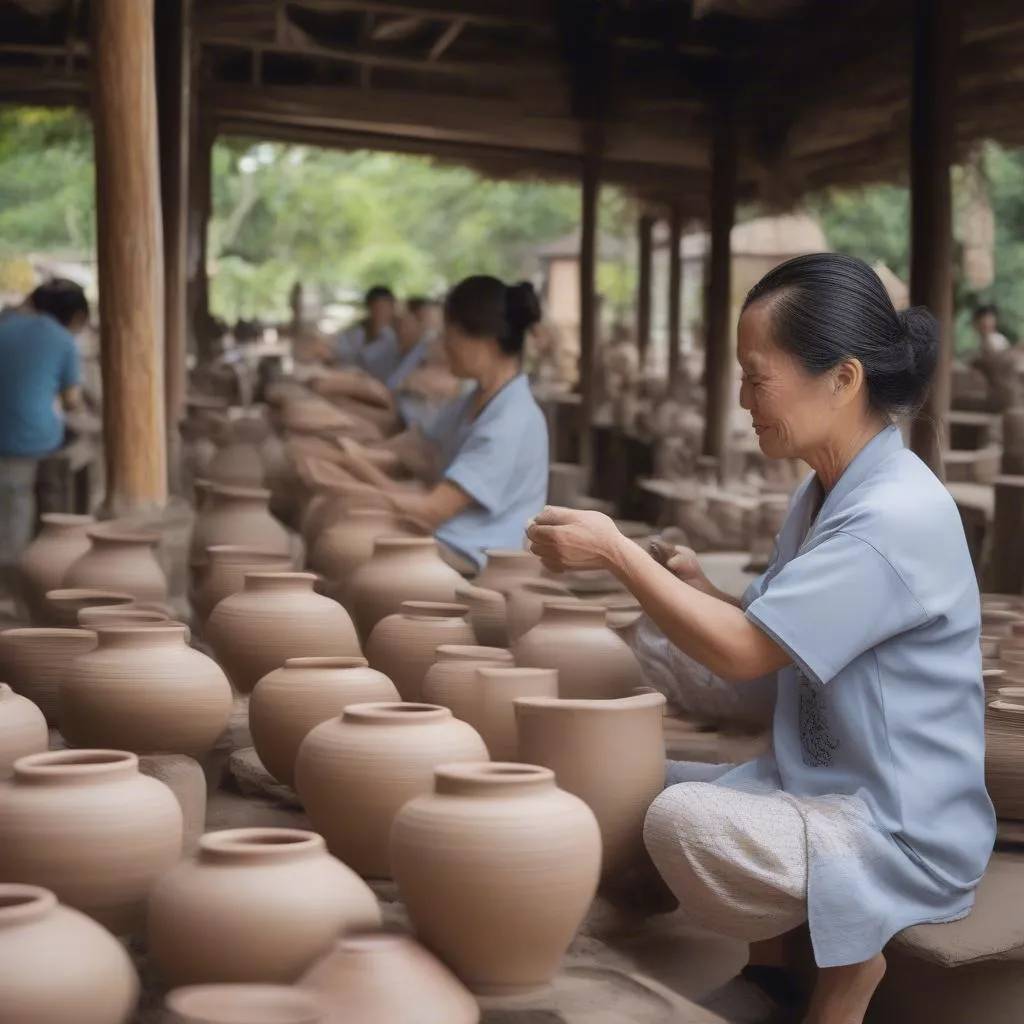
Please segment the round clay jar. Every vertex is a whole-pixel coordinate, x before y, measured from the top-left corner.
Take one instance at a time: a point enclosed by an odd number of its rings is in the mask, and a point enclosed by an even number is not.
[[[509,643],[506,602],[504,594],[463,582],[455,591],[457,602],[466,605],[469,610],[469,620],[473,628],[478,644],[488,647],[507,648]]]
[[[514,581],[504,587],[502,592],[505,598],[507,631],[510,644],[514,642],[539,623],[547,604],[574,600],[572,593],[565,585],[552,580],[538,579]]]
[[[341,715],[314,728],[301,744],[295,767],[295,786],[314,828],[324,836],[331,852],[365,878],[391,878],[388,850],[389,836],[394,816],[407,800],[431,788],[434,767],[447,762],[486,760],[487,754],[483,741],[469,725],[454,718],[448,709],[429,705],[408,703],[351,704]]]
[[[42,529],[22,555],[19,565],[19,572],[22,598],[34,624],[40,626],[49,624],[46,597],[47,592],[61,587],[66,572],[75,561],[89,550],[90,542],[86,531],[97,522],[93,516],[55,513],[41,515]]]
[[[205,833],[194,856],[177,864],[157,882],[150,897],[147,928],[150,957],[164,981],[173,986],[221,982],[292,984],[330,948],[343,931],[380,928],[381,914],[375,895],[355,873],[328,853],[322,838],[315,833],[287,828],[247,828]]]
[[[326,1024],[325,1007],[314,993],[287,986],[248,984],[213,984],[181,987],[172,991],[165,998],[165,1006],[175,1024]]]
[[[15,692],[30,700],[42,711],[51,727],[58,725],[58,689],[66,678],[71,662],[76,656],[92,649],[97,642],[95,633],[82,629],[22,628],[0,632],[0,677],[8,683]]]
[[[220,601],[244,588],[245,575],[250,572],[289,572],[292,568],[292,559],[290,555],[266,549],[239,545],[214,545],[206,549],[206,561],[202,565],[201,580],[192,596],[191,603],[199,622],[205,622]]]
[[[103,590],[128,593],[138,601],[164,603],[168,597],[168,585],[166,577],[153,551],[161,540],[159,533],[144,531],[104,524],[89,529],[90,549],[70,566],[62,583],[63,588]]]
[[[539,558],[525,549],[490,549],[483,552],[487,560],[485,567],[473,580],[474,585],[487,589],[500,591],[504,586],[519,580],[538,578],[544,569]]]
[[[485,742],[492,760],[506,762],[524,760],[530,763],[539,763],[530,758],[520,756],[514,703],[520,698],[533,697],[548,697],[557,700],[558,688],[558,671],[553,669],[529,668],[508,666],[482,665],[475,672],[475,699],[469,709],[468,722],[478,731]]]
[[[97,609],[117,609],[126,610],[136,605],[135,598],[130,594],[122,592],[75,588],[62,588],[48,592],[45,596],[47,609],[46,624],[54,628],[75,629],[82,626],[80,616],[83,611]]]
[[[0,683],[0,778],[10,777],[14,762],[24,756],[49,750],[49,733],[45,716],[32,701],[15,693],[7,683]]]
[[[130,958],[121,943],[100,925],[75,909],[59,904],[54,894],[44,888],[19,884],[0,884],[0,1018],[11,1024],[126,1024],[134,1016],[140,984]]]
[[[508,650],[493,647],[469,645],[442,645],[436,649],[434,662],[427,671],[423,683],[423,698],[425,702],[449,708],[455,717],[471,723],[477,700],[476,671],[478,667],[492,665],[509,667],[513,666],[513,658]]]
[[[60,901],[92,917],[116,935],[130,935],[144,920],[146,899],[153,884],[182,855],[183,815],[174,793],[161,782],[140,774],[137,755],[115,750],[66,750],[30,755],[15,762],[12,780],[0,783],[0,878],[51,888]]]
[[[215,485],[208,488],[202,509],[198,515],[193,530],[190,551],[190,560],[204,561],[207,548],[217,545],[239,545],[273,552],[286,556],[291,556],[291,541],[287,530],[269,511],[270,491],[266,489]]]
[[[397,814],[391,835],[391,861],[399,893],[419,938],[477,995],[521,994],[550,984],[596,893],[601,863],[600,829],[592,812],[582,800],[556,787],[554,772],[539,766],[503,763],[466,764],[439,766],[434,790],[408,801]]]

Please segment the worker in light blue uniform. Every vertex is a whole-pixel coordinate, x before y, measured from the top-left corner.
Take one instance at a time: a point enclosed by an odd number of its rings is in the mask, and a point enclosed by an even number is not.
[[[387,286],[377,285],[369,289],[365,297],[366,315],[362,320],[343,331],[335,338],[332,355],[334,363],[339,366],[363,370],[382,382],[398,367],[401,357],[395,330],[396,301],[392,291]]]
[[[807,922],[819,971],[808,1019],[818,1024],[860,1024],[885,970],[884,947],[895,934],[912,925],[953,921],[969,912],[995,842],[995,816],[984,778],[985,736],[978,585],[958,511],[948,491],[921,460],[906,449],[893,417],[915,411],[926,395],[939,355],[939,326],[924,309],[896,312],[879,278],[864,262],[836,254],[811,254],[777,266],[750,292],[739,322],[738,357],[744,374],[741,395],[766,457],[803,459],[815,472],[795,494],[768,569],[738,601],[711,585],[688,550],[663,567],[618,534],[610,520],[590,512],[547,510],[530,529],[532,549],[554,568],[609,567],[623,580],[670,642],[721,677],[741,685],[775,675],[777,694],[771,752],[743,766],[670,763],[666,788],[648,811],[643,837],[655,866],[691,922],[747,942],[772,938]]]

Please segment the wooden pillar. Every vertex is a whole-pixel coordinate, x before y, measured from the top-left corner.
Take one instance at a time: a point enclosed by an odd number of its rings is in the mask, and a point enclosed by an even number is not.
[[[208,226],[212,213],[212,163],[214,131],[198,110],[194,108],[192,130],[192,149],[190,174],[187,246],[187,263],[188,285],[187,301],[188,319],[187,326],[190,343],[200,361],[210,358],[212,345],[209,306],[209,284],[207,271],[208,249]]]
[[[144,514],[163,507],[167,497],[163,356],[163,245],[161,225],[154,55],[154,0],[93,0],[91,7],[97,214],[97,238],[104,432],[107,480],[105,511],[108,515]]]
[[[648,214],[642,214],[638,221],[638,246],[639,250],[636,330],[640,369],[643,374],[650,346],[652,318],[653,242],[655,218]]]
[[[955,154],[955,105],[957,85],[956,69],[960,35],[960,0],[916,0],[910,155],[911,167],[911,233],[910,296],[912,304],[927,306],[939,321],[942,341],[939,363],[930,395],[911,428],[911,444],[916,453],[943,479],[942,451],[946,448],[947,422],[950,398],[953,339],[953,245],[951,167]]]
[[[668,359],[668,382],[669,394],[672,394],[678,380],[682,341],[683,285],[682,271],[683,267],[682,256],[683,213],[679,202],[674,202],[670,208],[669,232]]]
[[[579,264],[580,284],[580,332],[579,387],[581,396],[580,415],[580,461],[584,471],[585,486],[589,487],[590,477],[593,467],[593,447],[592,430],[595,408],[595,380],[597,337],[599,330],[596,286],[598,211],[600,188],[599,160],[591,156],[584,162],[581,192],[581,239]]]

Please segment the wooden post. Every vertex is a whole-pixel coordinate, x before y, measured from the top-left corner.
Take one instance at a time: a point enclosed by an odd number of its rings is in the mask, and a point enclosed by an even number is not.
[[[209,301],[209,286],[207,268],[208,223],[212,213],[212,155],[214,131],[195,108],[193,114],[191,171],[190,175],[187,247],[187,263],[188,285],[187,292],[188,334],[191,344],[200,360],[208,358],[211,352]]]
[[[105,511],[108,516],[142,514],[163,508],[167,497],[163,356],[163,245],[161,225],[154,55],[154,0],[92,0],[91,11],[97,211],[97,249],[100,298],[101,359],[107,488]]]
[[[643,374],[650,346],[652,317],[653,242],[653,235],[655,220],[650,214],[642,214],[638,221],[638,244],[639,248],[637,310],[637,343],[641,375]]]
[[[910,155],[911,191],[911,238],[910,295],[912,304],[927,306],[938,319],[941,330],[941,353],[931,393],[911,427],[911,443],[915,452],[944,480],[942,453],[946,447],[947,417],[950,399],[953,334],[953,249],[951,167],[955,153],[955,103],[957,87],[956,69],[960,35],[960,5],[958,0],[916,0]]]
[[[598,208],[600,189],[599,159],[589,156],[584,163],[581,192],[581,239],[579,264],[580,284],[580,333],[579,388],[581,396],[580,415],[580,461],[584,471],[585,486],[589,488],[593,464],[593,447],[592,430],[595,408],[595,378],[598,325],[596,288]]]
[[[682,254],[683,214],[679,202],[674,202],[670,209],[669,232],[668,358],[668,393],[672,395],[678,379],[681,352],[683,303]]]

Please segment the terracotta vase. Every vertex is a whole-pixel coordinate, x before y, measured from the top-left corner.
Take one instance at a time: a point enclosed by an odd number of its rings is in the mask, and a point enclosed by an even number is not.
[[[302,741],[314,727],[338,715],[350,704],[400,701],[398,690],[387,676],[369,667],[365,658],[292,658],[262,678],[254,689],[249,704],[249,724],[256,750],[263,765],[274,778],[288,786],[293,786],[295,759]]]
[[[231,439],[217,447],[216,453],[203,469],[203,477],[215,485],[252,489],[262,488],[265,480],[265,468],[258,445],[251,441]]]
[[[600,830],[592,812],[580,799],[556,787],[554,773],[544,767],[503,763],[467,764],[438,767],[434,790],[408,801],[396,816],[391,837],[391,858],[399,893],[419,938],[477,995],[517,994],[545,986],[552,980],[596,892],[601,860]]]
[[[144,920],[146,900],[153,884],[182,855],[183,815],[174,793],[160,781],[140,774],[137,755],[114,750],[66,750],[30,755],[15,763],[13,778],[0,784],[0,878],[51,888],[61,902],[84,912],[118,935],[131,934]]]
[[[648,808],[664,787],[665,759],[663,725],[666,700],[661,693],[647,693],[614,700],[564,700],[528,697],[515,701],[519,759],[553,769],[559,786],[583,800],[593,810],[601,829],[603,854],[602,871],[605,876],[626,870],[643,856],[643,824]]]
[[[125,1024],[133,1018],[139,994],[139,982],[130,957],[119,941],[86,915],[60,904],[53,893],[41,887],[17,884],[0,884],[0,1019],[11,1024]]]
[[[138,601],[164,603],[168,597],[167,579],[154,553],[154,549],[160,541],[160,534],[104,525],[91,528],[88,532],[92,547],[68,569],[62,584],[63,588],[106,590],[130,594]]]
[[[0,778],[6,778],[10,776],[15,761],[24,756],[49,750],[49,733],[45,716],[32,701],[14,692],[8,684],[0,682]]]
[[[46,597],[48,591],[60,588],[66,572],[75,561],[89,550],[90,542],[86,532],[96,522],[93,516],[50,513],[41,516],[42,529],[22,555],[19,566],[21,596],[35,625],[48,625]]]
[[[417,601],[402,602],[400,611],[381,620],[374,628],[366,644],[366,656],[370,665],[391,678],[404,701],[421,701],[423,680],[434,661],[437,648],[443,645],[473,645],[476,638],[467,619],[468,609],[464,605]]]
[[[290,536],[286,528],[270,514],[268,507],[270,491],[259,488],[215,486],[209,488],[193,528],[189,559],[201,562],[206,556],[207,548],[217,545],[238,545],[274,552],[288,557],[292,554]]]
[[[500,648],[466,645],[442,645],[437,648],[434,662],[427,671],[423,683],[423,699],[428,703],[449,708],[454,716],[464,721],[471,722],[477,699],[477,686],[476,671],[478,667],[489,665],[512,667],[513,661],[511,652]]]
[[[503,586],[526,579],[535,579],[540,577],[543,567],[539,558],[526,549],[495,549],[484,551],[487,561],[483,570],[474,578],[473,583],[477,586],[487,589],[500,591]]]
[[[288,555],[266,549],[235,545],[215,545],[206,549],[207,560],[203,566],[201,579],[192,596],[191,605],[200,622],[205,622],[219,602],[225,598],[242,590],[246,572],[287,572],[292,570],[292,558]]]
[[[464,582],[455,589],[456,602],[467,605],[469,612],[469,620],[479,644],[494,648],[507,648],[509,644],[506,617],[506,600],[503,594]]]
[[[564,585],[552,580],[526,580],[506,587],[503,592],[506,603],[506,611],[507,631],[510,645],[516,641],[540,622],[546,604],[573,600],[572,592]]]
[[[357,657],[361,655],[360,645],[348,613],[336,602],[313,591],[316,575],[305,573],[256,573],[246,573],[243,589],[219,602],[206,623],[205,638],[237,690],[249,694],[260,679],[292,657]]]
[[[365,641],[380,620],[399,611],[403,600],[454,602],[455,588],[463,582],[461,576],[443,561],[434,538],[377,537],[372,557],[353,574],[348,600],[360,635]]]
[[[987,705],[985,726],[986,742],[985,772],[987,788],[998,818],[1018,821],[1024,820],[1024,793],[1021,749],[1024,744],[1024,686],[1000,687],[995,699]]]
[[[98,626],[117,625],[132,625],[153,624],[171,621],[165,611],[129,606],[101,606],[80,609],[78,613],[78,628],[95,630]]]
[[[326,1024],[323,1005],[314,993],[287,986],[250,984],[212,984],[182,987],[169,992],[165,1000],[165,1006],[174,1024],[273,1024]]]
[[[343,1024],[347,1021],[371,1024],[424,1024],[428,1021],[446,1024],[479,1024],[480,1011],[477,1001],[454,975],[435,957],[408,936],[392,933],[350,935],[341,939],[301,980],[299,988],[319,997],[325,1009],[325,1024]]]
[[[479,732],[486,744],[492,760],[505,762],[524,761],[541,764],[519,753],[514,702],[519,698],[536,697],[558,699],[558,672],[554,669],[487,666],[478,666],[475,673],[475,698],[469,708],[469,716],[466,720]]]
[[[166,622],[145,624],[102,625],[96,627],[97,647],[73,660],[59,694],[59,716],[62,734],[71,746],[120,749],[140,754],[183,754],[201,759],[209,751],[229,724],[234,697],[225,673],[212,659],[187,645],[185,624]]]
[[[454,718],[448,709],[429,705],[405,703],[352,704],[338,717],[323,723],[312,730],[301,744],[295,766],[295,785],[314,828],[324,836],[332,853],[366,878],[391,878],[387,846],[393,817],[406,801],[431,789],[434,767],[449,762],[486,760],[487,754],[483,741],[469,725]]]
[[[381,914],[375,895],[353,871],[328,854],[322,837],[311,832],[285,828],[245,828],[205,833],[194,856],[179,863],[155,884],[149,902],[147,930],[149,953],[163,980],[174,986],[218,982],[292,984],[328,949],[343,931],[380,928]]]
[[[47,612],[45,617],[48,625],[59,628],[72,629],[81,627],[80,613],[87,609],[125,609],[135,606],[135,598],[129,593],[88,589],[63,589],[50,590],[45,596]]]
[[[641,683],[639,666],[631,649],[607,625],[607,611],[603,606],[568,602],[546,605],[539,623],[512,644],[512,653],[518,666],[556,668],[559,672],[559,695],[565,699],[605,699],[629,696]]]
[[[29,699],[43,712],[49,725],[55,728],[58,724],[58,689],[66,678],[71,662],[75,657],[92,649],[96,644],[96,635],[90,631],[78,629],[24,628],[8,630],[0,633],[0,678],[7,682],[15,692]]]

